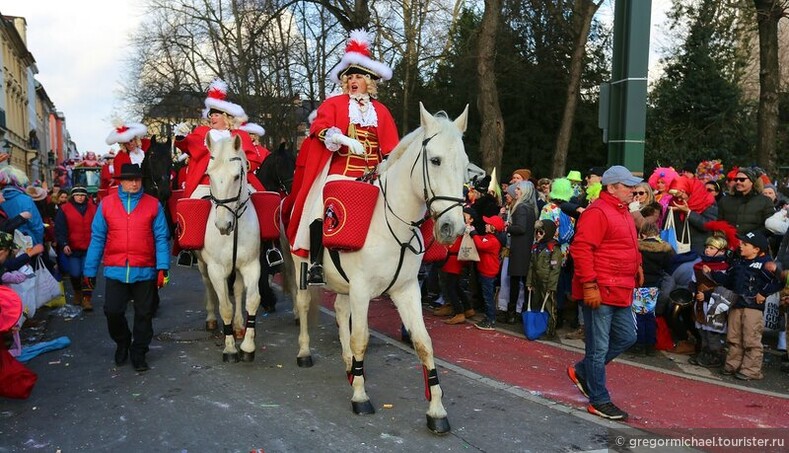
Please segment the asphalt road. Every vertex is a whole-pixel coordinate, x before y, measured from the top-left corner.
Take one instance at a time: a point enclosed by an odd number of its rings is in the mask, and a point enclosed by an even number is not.
[[[42,339],[46,340],[65,335],[73,341],[69,348],[42,354],[27,363],[40,377],[31,397],[25,401],[0,399],[0,452],[42,451],[47,452],[334,452],[399,451],[428,452],[456,451],[505,452],[592,451],[608,447],[609,428],[622,426],[550,402],[528,392],[439,361],[439,373],[452,432],[445,436],[435,436],[426,429],[424,388],[421,367],[413,352],[403,344],[373,332],[366,360],[367,390],[377,411],[373,416],[353,415],[350,403],[351,389],[346,379],[334,319],[330,311],[321,310],[318,326],[312,330],[314,367],[305,369],[296,366],[297,332],[288,301],[280,301],[275,314],[257,319],[257,351],[254,363],[222,363],[222,338],[203,330],[205,314],[202,298],[202,286],[197,271],[174,268],[171,285],[163,290],[161,309],[154,321],[156,335],[147,359],[152,369],[139,374],[128,364],[118,369],[113,362],[114,345],[108,335],[102,310],[103,285],[100,279],[94,312],[69,319],[55,312],[50,313]]]

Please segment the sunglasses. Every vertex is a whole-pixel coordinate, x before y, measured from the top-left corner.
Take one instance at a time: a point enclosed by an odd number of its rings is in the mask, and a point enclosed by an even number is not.
[[[545,234],[544,230],[536,230],[535,234],[539,235],[543,235]]]
[[[645,191],[634,191],[633,194],[636,195],[643,196],[641,195],[645,195],[648,193]]]
[[[749,179],[746,177],[737,177],[732,179],[734,180],[732,181],[740,182],[744,182]]]

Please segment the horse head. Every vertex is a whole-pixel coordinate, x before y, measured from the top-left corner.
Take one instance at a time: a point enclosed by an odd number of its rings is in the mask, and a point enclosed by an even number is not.
[[[420,102],[420,116],[422,133],[421,152],[421,178],[417,178],[412,186],[424,198],[429,214],[435,220],[434,236],[440,244],[451,244],[466,229],[462,208],[463,198],[463,186],[469,162],[462,139],[467,126],[468,104],[460,116],[451,122],[444,112],[440,112],[434,116],[429,113]],[[415,166],[412,170],[412,178],[414,172],[419,171],[419,162],[415,162]]]
[[[233,232],[239,218],[243,212],[249,196],[246,184],[246,176],[247,162],[245,154],[241,149],[241,139],[238,135],[228,138],[223,138],[216,141],[212,140],[210,133],[206,137],[206,143],[211,155],[206,173],[210,176],[210,199],[216,205],[215,225],[222,235],[228,235]]]
[[[256,176],[267,190],[277,191],[283,194],[289,194],[293,183],[295,167],[295,158],[283,141],[274,152],[267,156],[256,172]]]
[[[143,185],[145,192],[163,201],[169,199],[171,195],[171,178],[172,160],[171,156],[172,150],[171,138],[164,142],[158,142],[155,135],[151,137],[150,145],[146,153],[142,164],[143,180]]]

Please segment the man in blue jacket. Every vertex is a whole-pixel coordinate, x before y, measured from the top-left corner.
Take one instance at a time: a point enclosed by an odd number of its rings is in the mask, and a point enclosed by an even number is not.
[[[31,215],[28,221],[18,227],[19,231],[31,237],[34,245],[43,244],[44,234],[44,225],[40,214],[32,198],[23,190],[18,186],[9,184],[2,188],[2,194],[5,200],[0,204],[0,208],[6,213],[10,220],[23,212],[27,212]]]
[[[169,279],[169,262],[168,229],[163,209],[157,199],[143,193],[141,180],[142,174],[140,167],[134,164],[124,164],[119,175],[120,183],[117,193],[104,198],[99,206],[92,224],[91,240],[85,263],[84,274],[87,286],[93,288],[100,260],[104,266],[105,288],[105,301],[104,310],[111,338],[116,342],[115,363],[119,366],[123,365],[130,356],[134,370],[143,371],[149,369],[145,358],[152,336],[153,298],[157,287],[162,287]],[[129,330],[125,314],[129,300],[134,300],[134,318],[133,331]]]

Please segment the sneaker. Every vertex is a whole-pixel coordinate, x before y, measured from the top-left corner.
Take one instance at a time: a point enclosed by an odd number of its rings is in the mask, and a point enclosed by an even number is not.
[[[740,372],[738,372],[734,375],[737,379],[745,381],[758,380],[762,379],[762,377],[760,376],[749,376],[744,374]]]
[[[475,327],[481,330],[491,331],[495,330],[495,323],[490,321],[486,319],[484,319],[475,324]]]
[[[575,370],[575,367],[572,365],[567,368],[567,374],[570,379],[582,394],[584,397],[589,398],[589,394],[587,389],[585,380],[579,378]]]
[[[606,402],[608,403],[590,404],[587,408],[588,412],[592,414],[597,415],[604,418],[612,420],[628,420],[628,414],[620,409],[615,405],[611,402]]]
[[[730,376],[735,374],[735,371],[724,367],[721,371],[721,374],[726,376]]]

